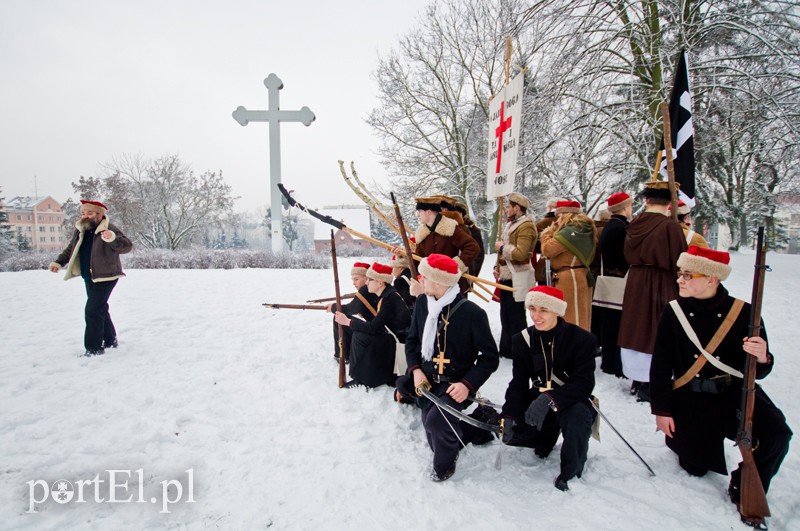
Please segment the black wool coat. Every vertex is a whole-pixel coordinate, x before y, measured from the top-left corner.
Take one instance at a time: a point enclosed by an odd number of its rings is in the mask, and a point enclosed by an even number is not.
[[[373,387],[389,383],[393,373],[396,349],[396,340],[386,329],[387,325],[400,342],[404,342],[411,317],[410,313],[403,300],[394,288],[387,285],[379,298],[377,305],[377,314],[371,321],[363,321],[357,318],[352,318],[350,325],[352,332],[350,356],[350,376],[362,384]]]
[[[547,376],[542,346],[546,354],[548,371],[552,366],[552,374],[562,381],[564,385],[552,384],[553,389],[544,393],[556,404],[556,416],[578,402],[586,402],[592,394],[594,386],[596,339],[594,335],[573,324],[568,323],[560,316],[555,327],[547,332],[539,332],[532,325],[527,329],[530,339],[530,347],[521,333],[515,334],[512,338],[512,378],[507,389],[501,416],[514,419],[518,425],[525,422],[525,413],[531,403],[541,394],[538,388],[546,385]],[[551,345],[554,353],[550,359]]]
[[[400,275],[393,282],[393,286],[404,300],[410,312],[411,310],[412,312],[417,298],[410,294],[410,281],[411,273],[409,268],[405,268]]]
[[[622,277],[628,272],[629,265],[624,256],[624,244],[629,222],[625,216],[617,215],[613,215],[606,224],[601,233],[598,245],[602,259],[604,275]]]
[[[673,391],[671,382],[685,374],[700,355],[698,350],[687,337],[672,308],[668,306],[660,319],[650,371],[651,412],[656,415],[672,417],[675,423],[674,437],[666,437],[666,444],[689,464],[723,474],[727,474],[724,451],[724,437],[736,430],[736,411],[740,407],[742,380],[733,376],[731,386],[721,394],[694,393],[688,384]],[[716,333],[735,301],[721,285],[712,299],[678,298],[678,302],[704,348]],[[743,371],[746,354],[742,347],[743,338],[748,336],[750,305],[746,302],[737,319],[725,338],[712,355],[730,367]],[[698,375],[707,380],[726,373],[707,362]],[[766,364],[757,364],[756,378],[761,379],[770,373],[775,362],[770,353]],[[762,401],[772,403],[761,388],[756,389],[756,409]],[[762,324],[761,338],[768,339]]]
[[[349,317],[352,317],[357,314],[362,316],[365,320],[370,321],[373,319],[373,315],[360,299],[358,297],[354,297],[349,303],[342,305],[342,312]],[[375,294],[370,293],[366,285],[363,285],[358,291],[373,308],[377,310],[378,298]],[[336,311],[336,305],[334,302],[333,307],[333,311]]]
[[[450,305],[444,307],[438,319],[440,331],[434,347],[434,359],[438,356],[438,351],[444,348],[445,356],[451,362],[446,364],[443,375],[451,382],[461,382],[474,394],[499,366],[499,356],[496,343],[492,335],[487,316],[484,310],[471,301],[466,300],[453,313],[449,311],[465,297],[459,294]],[[438,372],[438,365],[430,361],[424,361],[421,352],[423,331],[428,312],[428,303],[427,296],[418,296],[405,346],[409,374],[416,368],[422,368],[430,381],[433,374]],[[449,324],[444,330],[443,319],[449,315]]]

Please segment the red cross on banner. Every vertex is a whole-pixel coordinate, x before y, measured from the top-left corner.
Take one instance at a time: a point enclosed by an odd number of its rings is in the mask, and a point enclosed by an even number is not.
[[[490,136],[488,144],[487,185],[487,197],[498,197],[507,195],[514,190],[517,157],[521,119],[523,86],[524,76],[519,75],[491,99],[489,106],[489,126]]]
[[[501,169],[503,138],[503,133],[507,130],[511,128],[512,121],[512,117],[505,118],[505,101],[501,101],[500,106],[500,125],[495,130],[495,137],[497,140],[497,156],[496,173],[500,173]]]

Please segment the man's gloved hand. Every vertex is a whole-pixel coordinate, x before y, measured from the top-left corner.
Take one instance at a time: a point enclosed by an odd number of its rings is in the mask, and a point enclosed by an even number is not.
[[[509,444],[514,435],[514,429],[516,422],[511,418],[505,417],[501,419],[500,424],[501,428],[500,432],[501,436],[501,441],[505,444]]]
[[[526,423],[540,430],[547,414],[550,409],[555,410],[555,403],[545,394],[540,394],[529,406],[525,414],[525,419]]]

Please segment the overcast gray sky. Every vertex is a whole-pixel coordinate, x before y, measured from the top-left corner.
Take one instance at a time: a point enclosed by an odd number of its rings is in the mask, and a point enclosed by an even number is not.
[[[377,90],[372,75],[379,52],[383,57],[415,23],[428,0],[337,0],[276,1],[272,0],[0,0],[0,184],[3,196],[34,195],[34,176],[41,196],[51,195],[60,202],[74,196],[70,183],[82,176],[98,176],[100,164],[126,153],[154,157],[176,153],[198,173],[220,170],[239,199],[236,210],[254,211],[269,204],[268,124],[256,122],[242,127],[230,115],[239,104],[251,110],[267,109],[267,91],[262,82],[272,71],[282,78],[281,109],[291,111],[307,105],[317,116],[309,128],[299,123],[284,123],[281,127],[283,182],[310,206],[359,201],[340,177],[337,160],[355,160],[362,181],[385,175],[375,153],[379,143],[363,119],[377,103]]]

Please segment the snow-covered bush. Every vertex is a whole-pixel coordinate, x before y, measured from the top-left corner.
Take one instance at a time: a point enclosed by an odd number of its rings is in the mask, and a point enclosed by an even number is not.
[[[132,252],[122,256],[123,269],[223,269],[246,268],[314,269],[322,269],[330,267],[330,257],[325,255],[281,253],[275,254],[269,251],[261,251],[242,249],[213,250],[198,247],[184,250],[171,251],[163,249],[136,249]],[[13,253],[0,263],[0,272],[45,269],[57,257],[56,253],[33,251]]]

